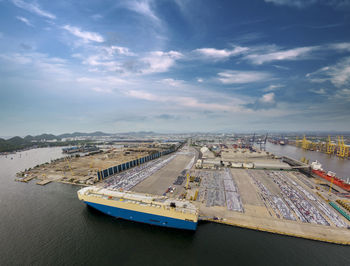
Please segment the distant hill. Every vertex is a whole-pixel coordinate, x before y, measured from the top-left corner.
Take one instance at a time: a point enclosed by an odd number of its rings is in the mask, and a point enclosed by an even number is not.
[[[34,136],[29,135],[25,137],[24,136],[24,140],[31,141],[36,140],[34,141],[47,140],[51,140],[58,139],[58,137],[52,134],[40,134],[42,135]]]
[[[113,135],[138,135],[136,136],[145,135],[153,135],[156,133],[152,131],[140,131],[136,132],[132,132],[118,133]]]
[[[67,133],[59,135],[56,137],[61,139],[64,138],[85,137],[87,136],[92,137],[110,136],[123,135],[133,135],[140,136],[147,135],[151,135],[155,134],[154,132],[150,131],[129,132],[121,133],[117,133],[111,134],[113,133],[107,133],[99,131],[95,131],[97,132],[87,133],[77,132],[71,133]]]
[[[94,137],[105,136],[109,136],[113,134],[106,133],[99,131],[95,131],[97,132],[87,133],[78,132],[70,133],[65,133],[57,136],[57,138],[61,138],[59,139],[66,138],[80,137],[87,136]]]
[[[26,148],[30,148],[35,146],[39,147],[48,146],[46,145],[55,146],[65,145],[72,144],[67,142],[63,143],[61,140],[66,138],[85,137],[90,137],[113,136],[119,136],[122,138],[126,138],[123,136],[129,136],[127,135],[142,137],[140,136],[151,135],[157,134],[152,131],[127,132],[123,133],[112,134],[99,131],[88,133],[79,132],[60,134],[62,135],[44,134],[34,136],[28,135],[23,138],[17,136],[7,139],[0,138],[0,152],[6,152],[24,149]],[[54,143],[49,143],[49,141],[57,139],[59,141]]]
[[[58,146],[72,144],[71,142],[60,142],[64,138],[74,137],[87,136],[107,136],[112,134],[110,134],[98,131],[91,133],[83,133],[77,132],[69,134],[69,133],[56,136],[52,134],[43,134],[35,136],[28,135],[23,138],[19,137],[20,136],[13,137],[7,140],[0,138],[0,152],[8,152],[13,151],[20,150],[33,147],[42,147],[50,145],[51,146]],[[55,140],[57,138],[58,142],[51,143],[48,141]]]
[[[10,151],[27,148],[33,145],[31,142],[22,138],[17,136],[9,139],[8,140],[0,139],[0,152]]]

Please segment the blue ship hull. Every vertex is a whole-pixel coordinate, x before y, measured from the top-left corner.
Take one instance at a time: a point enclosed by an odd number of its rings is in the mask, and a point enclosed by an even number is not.
[[[173,228],[191,230],[196,230],[197,222],[189,221],[162,216],[135,211],[119,208],[109,206],[90,202],[84,202],[88,205],[108,215],[118,218],[154,225]]]

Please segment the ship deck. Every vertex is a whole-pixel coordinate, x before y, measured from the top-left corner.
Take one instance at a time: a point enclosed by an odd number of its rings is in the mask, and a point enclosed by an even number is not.
[[[182,213],[187,213],[195,215],[198,215],[198,211],[197,207],[188,201],[184,200],[172,199],[167,198],[169,197],[151,195],[139,193],[129,192],[130,191],[125,192],[115,191],[107,189],[95,187],[86,187],[77,192],[82,196],[86,196],[98,198],[110,201],[120,202],[127,203],[136,204],[140,206],[155,208],[163,208],[174,211]],[[175,207],[171,207],[171,204],[175,204]]]

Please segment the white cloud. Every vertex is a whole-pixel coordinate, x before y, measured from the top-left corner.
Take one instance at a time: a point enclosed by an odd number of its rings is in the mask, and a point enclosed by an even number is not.
[[[312,73],[309,73],[305,76],[311,80],[309,81],[321,83],[327,81],[329,81],[337,87],[348,86],[350,83],[350,57],[347,57],[338,63],[334,65],[324,67]]]
[[[82,59],[82,63],[93,67],[95,72],[99,71],[103,72],[108,71],[117,72],[125,76],[130,74],[137,75],[146,75],[156,73],[162,73],[167,71],[177,63],[175,62],[184,56],[180,52],[174,51],[165,52],[161,51],[148,52],[139,56],[131,51],[126,47],[116,46],[93,46],[93,50],[85,55],[77,54],[73,56]]]
[[[162,79],[160,82],[166,85],[174,87],[179,87],[183,85],[184,83],[184,81],[182,80],[178,80],[170,78],[166,78],[168,79]]]
[[[158,96],[154,94],[139,90],[128,90],[124,91],[124,94],[130,97],[144,100],[155,101],[166,101],[166,99],[162,97]]]
[[[128,71],[127,67],[123,66],[123,59],[125,63],[125,57],[136,56],[136,54],[130,51],[127,47],[115,46],[92,46],[89,48],[93,50],[86,55],[78,54],[73,54],[72,57],[81,59],[83,64],[88,65],[95,68],[88,71],[95,72],[100,72],[109,71],[123,73],[129,72]]]
[[[31,69],[29,70],[37,71],[40,73],[51,74],[61,78],[67,78],[71,76],[71,72],[67,68],[67,63],[65,59],[54,57],[50,57],[49,55],[41,53],[14,53],[12,54],[0,55],[0,58],[2,58],[17,65],[22,65],[26,70]]]
[[[296,7],[301,8],[308,6],[317,2],[317,0],[265,0],[265,2],[268,2],[273,3],[277,5],[285,5],[292,6]]]
[[[214,60],[224,60],[234,56],[241,56],[242,60],[246,60],[256,65],[260,65],[266,63],[279,61],[283,61],[302,60],[309,59],[313,56],[315,56],[315,52],[335,51],[338,52],[350,52],[350,42],[344,42],[342,43],[334,43],[315,46],[298,47],[290,49],[284,49],[275,45],[267,45],[255,46],[247,47],[237,46],[232,49],[201,48],[193,50],[193,52],[200,55],[201,57]],[[279,69],[288,70],[286,67],[274,64],[273,66]]]
[[[253,110],[265,110],[270,109],[274,107],[276,107],[275,94],[272,92],[271,92],[263,95],[252,103],[246,104],[245,107],[246,107]]]
[[[180,52],[174,51],[165,52],[159,51],[154,51],[156,52],[152,52],[147,56],[141,59],[141,61],[145,64],[145,68],[142,69],[141,72],[143,74],[159,73],[168,71],[171,67],[175,65],[176,60],[177,60],[183,57],[183,56]]]
[[[126,80],[112,76],[104,76],[102,77],[98,75],[94,76],[92,73],[90,77],[90,74],[89,77],[85,76],[81,76],[81,77],[75,79],[74,84],[78,84],[78,88],[82,86],[95,92],[102,94],[111,94],[117,91],[118,91],[118,87],[129,86],[133,85],[132,84],[132,83]]]
[[[194,52],[198,53],[204,56],[204,57],[218,59],[225,59],[230,57],[233,56],[239,55],[249,50],[249,49],[250,48],[238,46],[231,50],[224,49],[206,48],[202,48],[194,50]]]
[[[277,84],[274,84],[270,85],[262,90],[265,92],[267,92],[274,91],[282,87],[284,87],[284,85]]]
[[[303,47],[297,48],[281,51],[276,51],[265,53],[260,53],[250,54],[244,57],[246,59],[257,65],[262,64],[267,62],[278,61],[289,60],[293,60],[306,59],[304,58],[312,52],[320,48],[317,46],[313,46],[311,47]]]
[[[99,14],[95,14],[90,17],[95,20],[99,20],[99,19],[103,18],[102,15]]]
[[[30,56],[23,55],[18,53],[16,53],[14,54],[9,55],[5,54],[0,54],[0,58],[1,58],[8,61],[12,62],[16,64],[20,64],[22,65],[32,63],[33,60],[32,60]]]
[[[126,90],[122,92],[126,95],[126,96],[139,99],[150,101],[160,102],[167,103],[173,103],[178,106],[182,106],[187,107],[193,109],[199,109],[213,111],[242,111],[238,104],[226,103],[228,104],[222,103],[202,102],[197,99],[198,98],[186,96],[165,96],[148,92],[141,90]]]
[[[159,23],[160,21],[160,19],[158,18],[153,10],[151,5],[153,1],[149,0],[136,0],[132,1],[125,1],[124,6],[125,7],[128,9],[144,16],[147,17],[155,22]]]
[[[95,67],[100,67],[104,68],[109,71],[116,71],[121,68],[120,67],[119,63],[115,61],[111,60],[104,60],[105,58],[98,54],[94,55],[92,55],[87,57],[83,62],[83,64],[89,65]]]
[[[270,93],[265,94],[258,100],[263,103],[270,104],[275,103],[275,94],[272,92]]]
[[[323,88],[319,88],[321,89],[311,89],[310,91],[316,94],[323,95],[327,94],[326,93],[326,90]]]
[[[273,65],[275,68],[283,70],[288,70],[291,68],[287,67],[278,65]]]
[[[135,56],[136,54],[130,51],[129,48],[125,47],[117,46],[112,46],[108,47],[103,47],[104,50],[111,56],[112,56],[116,53],[121,55],[130,56]]]
[[[278,5],[284,5],[301,8],[304,8],[317,3],[332,6],[338,8],[349,6],[350,6],[350,1],[348,0],[265,0],[265,2],[269,2]]]
[[[197,82],[202,83],[204,80],[201,78],[197,78]]]
[[[20,8],[24,9],[30,12],[38,15],[44,17],[51,19],[55,19],[56,17],[56,16],[49,12],[45,11],[42,9],[40,7],[37,3],[28,3],[24,1],[20,0],[12,0],[13,4]]]
[[[61,27],[66,30],[75,36],[80,38],[85,42],[89,42],[91,41],[100,43],[104,42],[104,41],[103,37],[99,34],[94,32],[82,31],[80,28],[68,25]]]
[[[109,94],[113,92],[113,90],[109,88],[103,88],[97,87],[93,87],[92,90],[99,93],[107,93]]]
[[[219,78],[218,78],[222,83],[227,84],[240,84],[258,82],[262,82],[271,79],[271,75],[270,74],[266,72],[250,71],[240,71],[229,70],[222,72],[218,73]]]
[[[339,90],[334,96],[334,98],[337,102],[346,100],[344,101],[350,102],[350,89],[346,88]],[[347,117],[348,119],[348,116]]]
[[[81,77],[76,79],[76,81],[82,83],[91,84],[95,86],[96,87],[107,87],[125,85],[130,85],[130,82],[120,78],[117,78],[113,76],[107,76],[102,78],[100,77]]]
[[[24,23],[28,26],[34,27],[33,26],[27,18],[19,16],[16,16],[16,18]]]
[[[344,42],[342,43],[338,43],[330,44],[329,47],[331,49],[333,49],[340,52],[344,51],[349,52],[350,50],[350,43],[348,42]]]

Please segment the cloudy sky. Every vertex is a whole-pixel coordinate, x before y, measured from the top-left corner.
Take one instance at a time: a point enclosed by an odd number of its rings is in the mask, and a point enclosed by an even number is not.
[[[160,132],[226,131],[246,131],[265,130],[269,131],[350,130],[350,0],[248,0],[236,1],[186,0],[130,0],[98,1],[0,0],[0,136],[101,130],[107,132],[119,132],[149,130]]]

